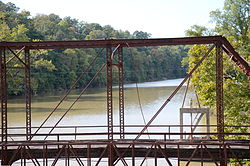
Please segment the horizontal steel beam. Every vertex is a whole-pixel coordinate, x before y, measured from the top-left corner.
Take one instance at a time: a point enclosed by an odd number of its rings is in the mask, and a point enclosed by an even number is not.
[[[141,47],[156,46],[179,45],[183,45],[206,44],[214,44],[218,42],[222,42],[224,51],[230,56],[232,56],[232,60],[239,66],[248,77],[250,77],[250,67],[248,63],[236,52],[232,46],[225,37],[221,36],[204,36],[200,37],[193,37],[171,38],[164,38],[142,39],[113,39],[91,40],[86,40],[64,41],[47,41],[25,42],[10,42],[4,41],[0,42],[0,49],[6,47],[13,50],[26,48],[27,49],[57,49],[90,48],[106,48],[108,45],[112,47],[116,47],[120,44],[120,47]]]
[[[183,135],[198,135],[196,136],[203,135],[218,135],[221,133],[215,132],[209,132],[211,133],[203,132],[194,132],[196,133],[188,132],[181,133],[179,132],[149,132],[145,133],[131,132],[127,132],[123,133],[127,136],[132,135],[139,135],[137,134],[146,135],[153,135],[161,137],[159,139],[166,135],[178,135],[176,136]],[[48,134],[44,133],[45,134],[40,133],[36,134],[30,134],[27,136],[33,136],[31,137],[38,136],[44,136],[48,137],[49,136],[53,137],[58,136],[58,137],[63,136],[95,136],[99,135],[102,136],[106,136],[109,134],[106,132],[95,132],[93,133],[52,133]],[[236,132],[238,133],[226,132],[228,133],[224,133],[224,135],[241,136],[250,136],[250,133],[246,133]],[[13,137],[12,138],[25,136],[28,134],[23,134],[13,133],[7,135],[11,137]],[[114,132],[113,135],[118,135],[121,133],[117,132]],[[4,143],[0,143],[0,145],[4,145]],[[2,136],[1,133],[0,136]],[[15,141],[10,141],[13,142]],[[235,140],[237,140],[236,138]]]
[[[110,46],[115,47],[120,44],[122,48],[123,47],[133,47],[154,46],[175,45],[183,45],[204,44],[211,44],[215,43],[220,40],[222,40],[222,36],[206,36],[204,37],[194,37],[172,38],[166,38],[144,39],[113,39],[93,40],[89,40],[67,41],[47,41],[25,42],[8,42],[4,41],[0,42],[0,47],[8,47],[11,49],[21,49],[24,47],[28,47],[28,49],[57,49],[78,48],[106,48],[107,45],[112,45]]]

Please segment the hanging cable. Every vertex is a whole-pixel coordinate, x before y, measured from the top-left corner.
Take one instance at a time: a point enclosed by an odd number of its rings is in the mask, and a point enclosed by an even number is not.
[[[46,139],[48,136],[62,120],[67,114],[75,104],[80,98],[84,92],[85,92],[92,82],[103,69],[106,65],[107,64],[103,64],[102,66],[94,76],[89,82],[86,86],[81,92],[80,94],[76,99],[70,106],[68,109],[61,117],[57,122],[52,128],[49,132],[47,136],[46,136],[44,140],[46,140]]]
[[[177,93],[181,88],[185,82],[189,79],[190,76],[192,76],[193,72],[197,69],[204,60],[210,53],[213,49],[214,49],[215,45],[212,45],[206,53],[192,69],[188,74],[178,86],[172,93],[165,101],[155,114],[148,123],[144,127],[141,131],[136,137],[134,140],[135,141],[140,138],[140,137],[146,130],[160,113],[163,109],[171,100]],[[127,151],[126,149],[126,151],[122,153],[120,157],[118,157],[118,158],[114,164],[114,165],[118,163],[120,159],[124,156]],[[130,147],[133,145],[131,144],[128,146]],[[130,46],[127,43],[128,47]]]
[[[141,131],[137,136],[135,139],[136,141],[144,132],[151,124],[160,113],[171,100],[181,88],[182,86],[193,73],[200,65],[204,60],[210,53],[213,49],[215,46],[216,45],[212,45],[206,53],[192,69],[189,73],[183,80],[179,85],[165,101],[162,106],[161,106],[155,114],[147,124]]]
[[[142,104],[141,103],[139,90],[137,82],[136,81],[136,86],[137,96],[139,104],[140,110],[144,123],[145,126],[146,124],[146,122],[142,107]],[[146,129],[147,133],[149,133],[148,128],[147,131]],[[150,136],[148,135],[149,140],[150,138]]]
[[[61,104],[67,97],[69,94],[73,89],[79,81],[91,68],[96,61],[97,59],[101,54],[104,49],[104,47],[91,62],[85,70],[83,70],[83,71],[76,81],[75,81],[71,87],[61,99],[54,109],[52,111],[43,122],[38,128],[35,132],[34,135],[38,133],[38,132],[42,127],[48,120],[57,109]],[[33,137],[32,135],[31,140]]]
[[[146,121],[143,111],[141,102],[140,98],[139,89],[137,84],[137,80],[135,84],[136,84],[137,95],[140,109],[141,114],[143,118],[144,124],[145,126],[147,124]],[[132,52],[131,48],[128,43],[125,44],[128,46],[131,57],[134,57]],[[146,129],[146,132],[149,133],[148,129]],[[149,140],[150,138],[150,136],[148,135]]]

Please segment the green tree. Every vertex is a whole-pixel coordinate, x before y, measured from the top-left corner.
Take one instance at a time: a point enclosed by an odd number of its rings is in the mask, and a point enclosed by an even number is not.
[[[186,30],[185,33],[186,36],[194,36],[192,37],[206,36],[213,35],[212,31],[207,28],[204,26],[196,25],[191,26],[191,29]]]
[[[88,40],[104,39],[107,37],[104,31],[100,30],[94,30],[92,31],[87,35],[85,39]]]
[[[248,43],[249,45],[249,41],[250,11],[250,0],[225,0],[224,7],[222,10],[216,10],[211,12],[210,15],[212,19],[216,24],[215,31],[222,35],[226,36],[230,38],[234,39],[234,41],[241,41],[245,44]]]
[[[135,38],[142,39],[147,39],[151,37],[151,34],[146,32],[140,31],[135,31],[133,34],[134,37],[135,35]]]
[[[57,37],[59,27],[58,23],[62,20],[58,15],[52,14],[48,15],[38,15],[32,19],[34,27],[35,30],[43,36],[43,40],[56,40],[58,36]]]
[[[241,72],[237,65],[232,62],[228,56],[224,54],[223,64],[224,62],[224,98],[225,120],[225,125],[250,125],[250,87],[248,78]],[[231,42],[240,54],[249,62],[249,26],[250,22],[249,17],[249,10],[250,0],[226,0],[223,10],[218,10],[211,12],[211,18],[216,24],[214,31],[215,33],[226,36]],[[212,52],[211,54],[197,70],[192,77],[192,85],[199,95],[203,104],[212,108],[215,109],[216,98],[215,95],[215,52]],[[205,46],[198,46],[196,45],[191,48],[188,53],[189,57],[188,60],[189,66],[189,70],[196,64],[208,48]],[[199,28],[187,30],[187,35],[196,36],[203,36],[205,31],[201,31]],[[246,128],[242,127],[236,128],[227,127],[225,132],[248,132]],[[193,32],[195,33],[188,33]]]
[[[117,38],[128,39],[132,38],[145,39],[150,38],[151,34],[141,31],[136,31],[132,34],[128,31],[116,30],[110,25],[102,26],[96,23],[87,23],[83,21],[79,21],[70,17],[61,18],[55,14],[44,15],[40,14],[34,17],[30,17],[30,12],[26,11],[21,11],[12,3],[3,4],[0,0],[0,40],[7,41],[32,41],[55,40],[90,40],[110,38]],[[69,88],[76,79],[100,51],[100,49],[58,49],[56,50],[40,50],[31,52],[32,89],[34,94],[55,90],[64,90]],[[177,52],[180,51],[185,55],[187,51],[180,47],[176,48],[162,47],[157,47],[151,48],[147,47],[129,48],[124,48],[124,62],[125,78],[126,82],[138,81],[162,80],[160,79],[182,77],[185,73],[185,69],[181,67],[180,62],[183,57],[178,55]],[[9,72],[10,80],[9,86],[11,90],[9,92],[10,95],[19,95],[23,94],[23,72],[16,72],[13,70]],[[105,53],[101,52],[102,56],[98,58],[95,64],[85,76],[79,82],[75,88],[82,88],[94,75],[105,61]],[[106,74],[103,72],[93,81],[92,86],[98,87],[106,85]],[[13,60],[10,65],[14,65],[21,66],[22,64]],[[114,74],[114,82],[117,81],[117,74]],[[117,56],[114,56],[114,62],[117,62]],[[12,57],[9,51],[7,58]],[[24,58],[24,54],[20,54],[20,58]]]

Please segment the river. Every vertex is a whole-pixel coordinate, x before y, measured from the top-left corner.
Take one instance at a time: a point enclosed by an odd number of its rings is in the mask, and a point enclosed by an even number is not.
[[[69,126],[102,125],[107,125],[106,104],[106,88],[92,88],[87,90],[87,91],[74,106],[72,110],[67,115],[59,124],[61,126]],[[151,82],[139,83],[138,86],[139,94],[143,113],[147,122],[149,121],[175,89],[176,87],[183,79],[176,79],[172,80],[168,80]],[[59,92],[55,93],[49,93],[32,97],[32,126],[39,126],[45,119],[57,104],[65,92]],[[125,124],[128,125],[136,124],[140,125],[144,125],[144,123],[139,103],[137,89],[135,84],[125,84]],[[179,125],[179,110],[182,106],[183,98],[184,98],[185,86],[179,91],[162,111],[152,124]],[[20,126],[25,126],[25,112],[24,97],[17,97],[9,99],[8,125],[9,127]],[[48,121],[45,125],[50,126],[54,125],[60,118],[70,105],[79,95],[80,91],[73,91]],[[118,125],[119,120],[118,113],[118,87],[113,87],[114,107],[114,125]],[[189,92],[186,101],[185,106],[188,107],[188,104],[191,98],[195,98],[193,92]],[[190,119],[187,115],[184,119],[184,124],[190,124]],[[126,131],[140,131],[141,127],[136,129],[126,129]],[[106,129],[102,128],[91,132],[106,131]],[[16,131],[10,131],[11,134]],[[178,128],[173,130],[179,131]]]
[[[72,109],[62,121],[59,125],[107,125],[106,116],[106,88],[90,88],[73,107]],[[183,79],[170,80],[140,83],[138,85],[139,94],[143,112],[147,122],[152,117],[174,90],[181,81]],[[59,92],[55,93],[49,93],[32,97],[32,126],[39,126],[58,103],[65,93],[66,92]],[[136,86],[135,84],[125,84],[125,124],[144,124],[140,108]],[[179,124],[179,109],[182,104],[184,95],[185,87],[182,87],[167,106],[163,109],[161,113],[152,124]],[[9,98],[8,113],[8,126],[25,126],[25,104],[24,97]],[[73,91],[49,120],[46,124],[48,126],[54,125],[55,123],[68,108],[73,101],[78,97],[80,91]],[[113,87],[114,107],[114,124],[118,124],[118,87]],[[189,94],[185,104],[187,106],[191,96]]]

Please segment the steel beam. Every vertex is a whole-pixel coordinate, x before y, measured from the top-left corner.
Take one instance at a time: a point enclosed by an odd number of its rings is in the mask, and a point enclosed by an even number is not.
[[[54,49],[75,48],[106,48],[107,45],[110,45],[111,47],[115,47],[120,44],[123,47],[132,47],[153,46],[174,45],[183,45],[204,44],[213,44],[220,40],[222,40],[222,36],[206,36],[204,37],[194,37],[172,38],[166,38],[144,39],[113,39],[93,40],[89,40],[67,41],[48,41],[26,42],[4,42],[6,41],[0,42],[1,47],[2,46],[7,46],[12,49],[19,49],[23,48],[23,46],[29,47],[29,49]]]
[[[112,86],[112,49],[110,45],[107,45],[106,50],[106,60],[107,78],[107,114],[108,132],[108,140],[113,140],[113,103]]]
[[[114,154],[113,145],[111,142],[108,146],[108,166],[114,166]]]
[[[29,140],[31,139],[31,90],[30,73],[30,51],[27,49],[25,49],[25,80],[24,79],[25,83],[25,92],[26,108],[26,139]]]
[[[242,70],[248,77],[250,80],[250,67],[248,62],[240,56],[238,52],[236,52],[232,45],[229,42],[225,37],[222,37],[222,43],[223,43],[222,47],[225,52],[230,56],[231,60],[235,62]]]
[[[7,71],[6,66],[6,49],[2,47],[0,50],[0,73],[1,85],[0,89],[1,99],[1,119],[2,123],[1,130],[2,137],[1,139],[2,143],[7,143],[8,139],[8,131],[7,126],[8,128],[7,121],[7,79],[6,75]],[[1,163],[2,165],[6,165],[7,159],[7,146],[3,145],[2,146],[1,152],[2,150],[1,157]]]
[[[221,142],[224,138],[224,113],[223,96],[223,59],[222,54],[223,56],[223,51],[221,45],[221,43],[217,43],[216,46],[216,101],[217,119],[217,132],[219,133],[218,138]]]
[[[244,159],[250,159],[249,142],[243,142],[239,143],[231,142],[218,142],[213,140],[209,141],[200,140],[192,141],[170,141],[148,140],[132,141],[134,140],[107,141],[99,140],[73,141],[67,141],[50,141],[46,142],[36,141],[22,141],[8,142],[7,146],[11,146],[7,152],[10,159],[8,164],[10,165],[14,162],[21,159],[23,162],[26,159],[31,159],[33,163],[38,163],[38,160],[44,158],[44,166],[47,165],[47,159],[51,158],[55,159],[52,165],[56,165],[59,158],[75,158],[80,165],[83,165],[80,158],[86,158],[93,159],[92,165],[98,165],[103,158],[110,159],[109,165],[114,165],[117,163],[118,159],[122,161],[123,165],[127,165],[127,159],[131,158],[132,162],[131,165],[135,165],[136,157],[142,158],[141,164],[143,164],[147,158],[155,157],[155,159],[161,158],[165,158],[166,162],[171,166],[170,158],[177,158],[180,160],[191,162],[193,161],[214,162],[215,164],[222,159],[226,162],[231,158],[235,159],[239,163]],[[61,146],[58,150],[57,146]],[[85,152],[89,150],[89,154]],[[94,162],[97,158],[98,162]],[[160,147],[167,147],[166,149]]]
[[[79,48],[106,48],[107,45],[110,45],[111,47],[115,47],[120,44],[122,48],[123,47],[133,47],[154,46],[177,45],[183,45],[206,44],[214,44],[218,42],[222,42],[223,48],[230,57],[232,54],[232,59],[243,71],[250,78],[250,67],[248,63],[236,52],[232,46],[225,37],[221,36],[204,36],[200,37],[195,37],[173,38],[166,38],[144,39],[113,39],[93,40],[89,40],[67,41],[48,41],[26,42],[8,42],[4,41],[0,42],[0,46],[4,47],[8,47],[10,49],[21,49],[25,46],[30,48],[28,49],[56,49]]]
[[[119,89],[119,112],[120,128],[120,139],[124,139],[125,138],[124,131],[125,133],[124,122],[125,124],[124,119],[124,78],[123,61],[123,51],[122,47],[119,47],[118,50],[118,73],[119,81],[118,79]]]
[[[0,50],[0,68],[1,86],[1,104],[2,122],[2,142],[7,142],[7,79],[6,75],[7,71],[6,66],[6,59],[5,48],[4,48]]]

